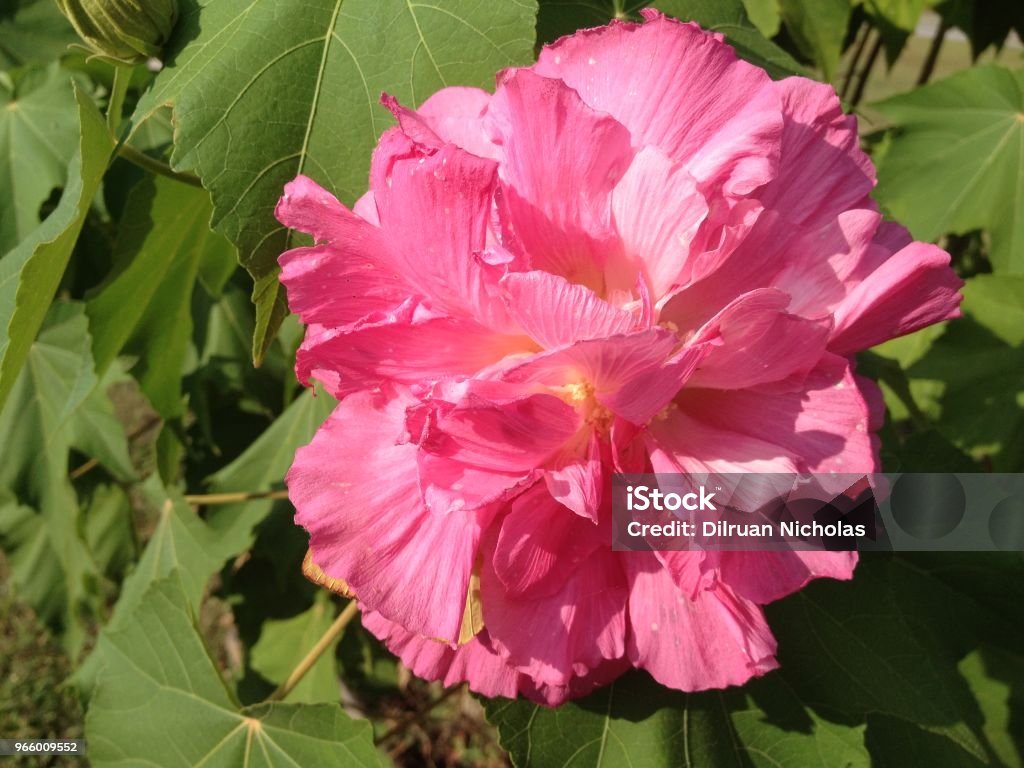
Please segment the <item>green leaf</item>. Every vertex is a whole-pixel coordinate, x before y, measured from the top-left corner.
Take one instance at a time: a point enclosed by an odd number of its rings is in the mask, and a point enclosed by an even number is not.
[[[902,51],[909,37],[915,30],[922,13],[932,2],[932,0],[865,0],[864,6],[874,25],[881,35],[885,46],[887,60],[891,66]]]
[[[80,41],[70,25],[60,13],[52,0],[22,0],[9,18],[0,10],[0,69],[7,70],[33,63],[50,62],[62,55],[70,44]]]
[[[156,477],[151,477],[143,488],[150,500],[160,502],[159,515],[156,526],[137,565],[123,583],[120,595],[112,614],[100,637],[97,648],[85,661],[76,673],[75,684],[87,692],[93,688],[102,656],[101,651],[109,634],[121,630],[130,624],[146,593],[157,582],[168,579],[176,580],[183,598],[194,611],[198,611],[209,579],[220,567],[226,559],[219,556],[216,536],[182,499],[168,496]]]
[[[232,0],[195,0],[185,3],[167,64],[137,108],[135,125],[164,102],[173,101],[176,132],[174,167],[195,171],[214,195],[214,226],[238,246],[241,262],[253,277],[257,320],[253,346],[254,361],[261,361],[287,311],[284,292],[277,279],[279,253],[296,244],[292,234],[275,221],[272,211],[285,183],[301,172],[313,177],[350,204],[365,191],[371,150],[379,134],[392,122],[377,100],[384,90],[406,103],[417,104],[444,85],[490,86],[498,69],[531,61],[537,5],[527,0],[495,4],[469,0],[453,0],[442,5],[411,4],[402,0],[254,0],[243,7]]]
[[[241,708],[225,684],[197,630],[192,608],[174,579],[153,583],[126,626],[110,634],[101,650],[103,666],[85,720],[90,762],[95,767],[158,764],[167,768],[198,766],[229,768],[284,765],[305,766],[332,765],[357,766],[385,766],[385,758],[373,746],[371,725],[349,719],[338,706],[322,705],[267,704]]]
[[[986,229],[991,237],[990,259],[996,271],[1024,274],[1024,73],[993,65],[968,69],[951,77],[873,105],[896,126],[891,146],[880,165],[877,199],[920,240],[934,240],[944,233],[961,233],[980,228]]]
[[[795,75],[809,75],[808,71],[781,48],[764,37],[749,19],[743,3],[738,0],[657,0],[653,5],[665,13],[681,19],[695,21],[706,29],[724,34],[727,40],[735,49],[739,57],[765,69],[775,79]]]
[[[11,555],[15,581],[44,621],[65,632],[65,645],[74,651],[84,638],[81,620],[99,609],[95,587],[98,571],[86,539],[82,536],[78,501],[67,474],[70,448],[75,447],[117,469],[132,473],[123,428],[113,415],[104,382],[95,377],[85,315],[80,305],[56,304],[27,358],[27,362],[0,414],[0,432],[4,440],[3,459],[0,463],[0,495],[7,509],[0,517],[0,540]]]
[[[986,675],[1015,685],[1021,668],[1022,627],[1016,620],[1024,593],[1024,561],[1018,553],[972,555],[943,553],[926,556],[864,556],[852,583],[818,580],[794,595],[767,608],[769,623],[778,640],[780,669],[738,688],[689,695],[661,687],[642,673],[632,672],[588,697],[552,710],[521,700],[484,702],[488,716],[517,766],[745,766],[830,766],[907,765],[907,749],[920,748],[932,767],[990,765],[993,750],[1003,756],[1019,749],[1019,741],[1007,737],[1006,687],[964,675],[963,655],[976,648],[995,648]]]
[[[622,0],[538,0],[537,29],[537,45],[550,43],[563,36],[571,34],[580,29],[604,25],[614,18],[635,20],[639,18],[638,10],[649,4],[647,0],[628,4],[628,11]]]
[[[260,637],[250,652],[251,667],[268,680],[276,684],[282,684],[310,649],[333,624],[334,606],[325,590],[318,590],[312,608],[286,620],[268,620],[263,625]],[[331,702],[336,704],[340,697],[339,677],[335,655],[338,642],[337,638],[323,653],[298,684],[292,690],[284,701],[307,703]]]
[[[208,481],[210,489],[214,493],[267,491],[283,487],[284,476],[293,461],[296,448],[309,442],[336,404],[335,400],[321,390],[303,392],[272,425],[235,460],[210,477]],[[251,500],[244,502],[220,505],[211,508],[208,518],[209,525],[215,530],[226,557],[247,549],[251,545],[253,528],[267,517],[274,502],[269,500]]]
[[[234,258],[231,245],[209,229],[211,206],[208,192],[161,177],[147,177],[135,188],[125,208],[114,251],[115,262],[123,266],[89,301],[87,308],[95,341],[95,353],[98,370],[104,370],[122,350],[140,359],[133,372],[156,411],[167,419],[182,415],[184,408],[180,391],[184,363],[192,331],[191,301],[193,288],[202,263]]]
[[[787,27],[801,51],[814,60],[820,68],[826,81],[831,81],[836,72],[851,12],[851,0],[780,0],[781,13]]]
[[[985,719],[984,730],[999,760],[1009,768],[1022,768],[1024,764],[1024,729],[1020,728],[1017,721],[1024,709],[1024,659],[1001,649],[983,645],[960,661],[959,669],[971,688],[980,705]]]
[[[968,280],[964,289],[963,318],[948,324],[944,333],[906,369],[916,396],[925,405],[940,430],[961,449],[987,462],[996,471],[1021,471],[1024,467],[1024,382],[1020,373],[1024,368],[1024,277],[980,275]]]
[[[0,190],[0,254],[6,253],[38,226],[40,221],[40,208],[54,189],[64,185],[69,164],[77,146],[78,120],[70,75],[55,64],[45,69],[34,69],[19,74],[14,78],[0,76],[0,176],[3,180]]]
[[[68,180],[59,204],[46,220],[13,250],[0,260],[0,408],[2,408],[47,312],[113,148],[105,123],[93,103],[82,92],[76,91],[81,132],[78,147],[68,172]]]
[[[768,38],[772,38],[779,32],[781,24],[781,13],[778,0],[742,0],[749,19],[762,35]]]
[[[863,728],[841,726],[806,712],[782,680],[774,674],[740,689],[689,694],[664,688],[641,672],[631,672],[585,699],[552,709],[522,701],[492,700],[484,702],[489,721],[498,728],[501,745],[510,752],[515,766],[545,768],[550,766],[668,768],[679,766],[736,766],[741,768],[788,766],[869,766],[868,756],[861,742]]]

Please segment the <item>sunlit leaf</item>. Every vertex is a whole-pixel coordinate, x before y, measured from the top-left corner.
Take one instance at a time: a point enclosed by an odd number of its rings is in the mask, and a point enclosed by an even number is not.
[[[98,571],[86,539],[82,536],[77,498],[67,474],[69,450],[74,447],[105,462],[113,473],[132,473],[123,426],[114,418],[104,385],[94,373],[86,318],[80,305],[57,304],[37,340],[29,349],[27,361],[5,407],[0,412],[0,435],[4,435],[0,453],[0,498],[6,497],[6,511],[0,515],[0,541],[11,555],[15,580],[25,591],[24,597],[50,625],[63,630],[66,645],[73,650],[84,639],[82,621],[97,609],[96,578]]]
[[[292,235],[273,218],[273,209],[285,183],[300,172],[312,176],[350,205],[365,191],[371,150],[378,135],[392,122],[378,102],[382,90],[414,105],[445,85],[492,86],[495,73],[508,65],[528,63],[532,55],[536,6],[528,0],[500,3],[460,0],[436,4],[412,4],[399,0],[254,0],[244,5],[231,0],[183,1],[181,18],[166,66],[138,107],[136,122],[167,101],[173,101],[176,130],[174,166],[196,172],[213,194],[215,227],[238,246],[241,262],[253,276],[257,320],[253,347],[254,359],[260,362],[287,311],[283,289],[277,279],[277,256],[295,243]]]
[[[92,102],[80,92],[76,92],[81,131],[79,144],[69,169],[67,183],[58,206],[27,238],[0,260],[0,409],[4,403],[46,314],[65,268],[94,194],[99,184],[113,148],[106,126]]]
[[[202,765],[211,768],[254,768],[258,766],[383,766],[387,760],[373,747],[371,725],[349,719],[337,705],[264,704],[243,709],[223,681],[196,628],[193,611],[175,580],[154,582],[124,627],[109,634],[99,651],[102,656],[96,691],[90,702],[86,723],[90,763],[97,767],[155,763],[170,768]]]
[[[0,75],[0,197],[0,254],[6,253],[38,226],[40,221],[40,208],[54,189],[64,185],[69,164],[77,146],[78,118],[70,74],[54,65],[44,69],[29,70],[13,78]]]
[[[1024,274],[1024,70],[1016,71],[993,65],[967,70],[935,83],[872,105],[897,127],[879,170],[878,200],[919,239],[933,240],[946,233],[961,233],[980,228],[986,229],[991,237],[991,259],[996,271]]]
[[[133,372],[154,408],[167,419],[182,414],[181,384],[184,362],[192,331],[192,291],[202,262],[218,262],[234,256],[229,242],[209,229],[211,206],[208,192],[162,177],[147,178],[134,189],[123,212],[113,258],[121,269],[90,299],[87,308],[95,341],[95,358],[101,371],[122,351],[139,358]]]
[[[816,62],[822,71],[825,80],[830,81],[836,73],[851,11],[851,0],[780,0],[781,13],[787,28],[802,51]]]

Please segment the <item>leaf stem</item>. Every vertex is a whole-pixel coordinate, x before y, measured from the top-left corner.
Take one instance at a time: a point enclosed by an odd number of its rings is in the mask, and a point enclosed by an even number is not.
[[[881,32],[876,32],[876,37],[868,55],[855,90],[850,101],[852,107],[856,107],[863,98],[870,75],[883,46],[883,38]]]
[[[842,99],[846,99],[851,86],[872,29],[870,25],[863,21],[858,34],[854,51],[850,59],[841,90],[840,95]]]
[[[124,102],[130,82],[133,67],[127,65],[115,63],[112,85],[108,100],[106,119],[110,133],[116,140],[121,122]]]
[[[338,639],[345,628],[358,611],[358,605],[354,599],[345,607],[332,624],[290,674],[286,680],[268,697],[267,701],[279,701],[284,699],[296,686],[324,652],[334,641]]]
[[[185,495],[184,498],[187,503],[202,506],[221,505],[256,500],[276,500],[288,498],[288,492],[284,490],[274,490],[276,491],[252,492],[233,492]]]
[[[950,27],[946,20],[943,18],[932,41],[928,51],[920,73],[916,83],[919,86],[927,83],[934,71],[943,42]]]
[[[145,170],[155,174],[165,176],[174,180],[197,187],[202,187],[200,179],[194,175],[175,171],[167,164],[144,153],[124,142],[118,149],[118,155],[129,162]]]

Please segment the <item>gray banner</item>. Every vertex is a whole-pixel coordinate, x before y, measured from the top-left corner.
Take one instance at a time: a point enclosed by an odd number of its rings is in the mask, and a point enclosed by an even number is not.
[[[867,551],[1024,551],[1024,474],[913,473],[867,474],[716,474],[712,473],[664,474],[619,474],[612,476],[613,549],[620,551],[657,551],[702,550],[709,551],[852,550]]]
[[[74,755],[85,756],[85,741],[81,739],[75,740],[41,739],[0,739],[0,756],[39,755],[65,755],[70,756]]]

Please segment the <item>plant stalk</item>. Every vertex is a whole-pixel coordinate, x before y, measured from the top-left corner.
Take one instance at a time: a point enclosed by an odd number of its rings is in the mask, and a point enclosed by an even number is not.
[[[233,492],[185,495],[184,498],[187,503],[202,506],[220,505],[257,500],[279,500],[288,498],[288,492],[283,490],[260,492]]]
[[[108,100],[106,115],[107,126],[112,136],[117,139],[122,117],[124,102],[130,82],[133,68],[127,65],[114,63],[113,80]]]
[[[926,84],[929,80],[934,71],[945,37],[950,27],[944,18],[942,20],[935,36],[932,40],[920,73],[916,83],[919,86]]]
[[[882,50],[883,44],[883,39],[881,33],[877,32],[876,37],[868,55],[853,95],[850,101],[851,107],[856,107],[863,98],[871,72]]]
[[[118,155],[133,164],[149,172],[167,177],[177,181],[197,187],[202,187],[200,179],[192,174],[182,173],[173,170],[169,165],[146,154],[126,143],[122,143],[118,149]]]
[[[343,610],[328,629],[289,675],[285,682],[268,697],[267,701],[279,701],[284,699],[296,686],[329,646],[338,639],[345,628],[358,611],[357,603],[354,599]]]

